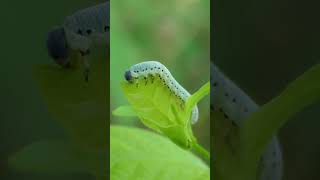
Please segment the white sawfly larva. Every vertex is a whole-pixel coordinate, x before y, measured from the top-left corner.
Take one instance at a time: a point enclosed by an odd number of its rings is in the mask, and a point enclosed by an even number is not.
[[[126,80],[131,83],[132,83],[136,80],[140,79],[140,77],[146,78],[150,76],[157,76],[163,81],[164,85],[168,87],[172,93],[178,97],[180,99],[185,102],[190,95],[190,93],[181,86],[174,78],[169,71],[164,65],[159,62],[155,61],[144,61],[146,62],[139,63],[134,65],[127,70],[124,75]],[[198,108],[199,107],[195,106],[192,111],[191,117],[191,121],[193,124],[197,122],[199,114]]]
[[[86,76],[86,81],[89,70],[89,63],[87,57],[90,53],[90,49],[95,45],[102,46],[107,45],[109,41],[109,1],[101,4],[81,10],[76,12],[72,15],[67,17],[62,25],[54,28],[48,32],[47,43],[47,47],[49,55],[55,60],[55,62],[63,67],[70,67],[70,63],[69,56],[70,50],[74,50],[78,51],[82,58],[85,70]]]
[[[214,111],[219,111],[224,114],[225,119],[229,120],[237,126],[247,117],[252,113],[258,110],[259,106],[244,92],[235,84],[221,72],[217,66],[211,63],[211,76],[210,83],[211,81],[210,95],[211,99],[210,104],[210,108]],[[280,145],[276,137],[273,137],[266,149],[260,160],[259,165],[260,172],[259,175],[259,180],[280,180],[282,177],[282,171],[283,167],[282,156]]]

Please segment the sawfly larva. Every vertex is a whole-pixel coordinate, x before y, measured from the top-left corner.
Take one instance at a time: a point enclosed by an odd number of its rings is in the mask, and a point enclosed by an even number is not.
[[[190,93],[181,86],[174,78],[169,71],[164,65],[159,62],[155,61],[146,61],[132,66],[130,69],[125,72],[125,78],[128,82],[132,83],[137,80],[142,79],[139,77],[157,76],[163,81],[163,85],[167,87],[172,93],[184,102],[186,101],[189,96],[190,98]],[[199,114],[197,106],[194,106],[192,112],[191,117],[191,121],[193,124],[197,122]]]
[[[211,86],[210,91],[211,100],[210,102],[211,106],[211,110],[220,112],[224,114],[225,119],[232,121],[236,126],[240,124],[243,120],[251,114],[259,109],[259,106],[244,92],[235,84],[220,71],[217,66],[211,63]],[[280,180],[282,176],[282,168],[283,164],[281,151],[279,143],[276,137],[273,137],[266,149],[260,160],[259,165],[260,172],[259,175],[259,180]]]

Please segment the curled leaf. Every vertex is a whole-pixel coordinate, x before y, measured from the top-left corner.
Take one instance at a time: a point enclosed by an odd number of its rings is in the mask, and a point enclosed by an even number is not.
[[[151,83],[146,80],[145,84],[135,84],[124,82],[121,84],[124,92],[135,113],[146,126],[156,131],[164,134],[176,143],[182,147],[187,148],[191,148],[196,141],[191,128],[191,124],[190,120],[192,107],[194,107],[203,97],[209,93],[209,82],[201,88],[193,95],[188,98],[187,103],[182,102],[168,90],[166,86],[163,86],[162,81],[156,77],[157,78],[152,79],[153,83]]]

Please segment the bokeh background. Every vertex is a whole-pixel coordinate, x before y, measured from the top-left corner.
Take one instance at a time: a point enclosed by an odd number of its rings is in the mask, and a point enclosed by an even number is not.
[[[320,24],[318,23],[320,15],[319,10],[320,4],[318,1],[278,0],[245,0],[241,1],[214,1],[214,7],[212,10],[213,29],[212,38],[213,60],[224,72],[261,105],[269,101],[283,90],[289,82],[293,80],[315,64],[320,62]],[[279,132],[279,137],[283,151],[284,161],[284,180],[320,179],[320,168],[319,164],[320,158],[320,143],[319,139],[320,135],[320,105],[314,105],[296,116],[287,123]]]
[[[1,50],[0,57],[1,61],[0,72],[0,97],[1,101],[0,120],[0,179],[4,180],[9,179],[28,179],[32,180],[43,179],[91,179],[93,178],[85,174],[57,174],[35,173],[26,173],[20,172],[8,167],[7,160],[11,155],[30,143],[41,140],[49,139],[64,138],[65,134],[63,129],[52,117],[48,112],[47,108],[40,94],[36,83],[32,76],[32,67],[37,64],[48,64],[53,63],[47,54],[45,45],[46,33],[54,26],[60,25],[63,21],[65,17],[80,9],[91,6],[104,1],[92,0],[70,0],[66,1],[62,0],[48,1],[33,0],[27,1],[16,1],[2,0],[0,6],[1,34]]]
[[[120,86],[120,81],[125,81],[124,76],[124,72],[131,66],[137,63],[148,60],[155,60],[159,61],[169,69],[177,81],[191,93],[194,92],[207,82],[209,81],[210,37],[210,0],[197,1],[191,0],[165,0],[161,1],[139,0],[135,1],[127,0],[111,1],[111,28],[110,71],[110,83],[111,88],[110,103],[110,112],[121,105],[127,105],[128,103]],[[200,117],[198,123],[193,126],[194,133],[202,145],[204,145],[209,151],[210,145],[209,97],[199,103]],[[136,126],[141,128],[145,128],[137,118],[133,119],[119,118],[111,115],[111,124],[120,124],[126,126]]]
[[[283,90],[287,84],[314,64],[320,62],[320,45],[319,2],[314,1],[282,0],[263,0],[255,1],[246,0],[242,1],[214,1],[213,15],[214,27],[212,37],[212,56],[215,62],[223,71],[260,104],[264,104]],[[1,85],[0,138],[0,179],[65,179],[76,178],[76,175],[55,175],[23,173],[10,169],[7,165],[7,159],[10,155],[26,145],[38,140],[61,137],[65,136],[63,130],[49,114],[31,74],[31,68],[36,64],[53,62],[47,55],[44,43],[47,31],[53,26],[61,24],[66,16],[79,9],[93,5],[101,1],[75,0],[65,1],[61,0],[49,1],[32,0],[28,1],[16,1],[2,0],[0,8],[1,29],[0,78]],[[123,78],[124,70],[142,59],[159,59],[168,67],[179,82],[187,89],[193,92],[209,79],[208,53],[209,49],[209,0],[204,1],[186,0],[143,1],[115,0],[112,4],[112,32],[120,35],[115,39],[111,37],[117,52],[111,50],[111,76],[112,98],[110,110],[127,103],[119,88],[119,83]],[[319,167],[320,155],[319,128],[320,124],[319,117],[320,105],[314,105],[298,115],[279,131],[279,135],[283,150],[285,165],[284,180],[320,179]],[[194,128],[196,136],[201,139],[202,144],[208,144],[209,135],[208,116],[201,112],[201,118],[199,122]],[[121,123],[128,125],[143,127],[138,121],[119,119],[111,116],[112,123]],[[202,102],[200,109],[206,112],[206,102]],[[76,179],[87,179],[91,178],[81,175]]]

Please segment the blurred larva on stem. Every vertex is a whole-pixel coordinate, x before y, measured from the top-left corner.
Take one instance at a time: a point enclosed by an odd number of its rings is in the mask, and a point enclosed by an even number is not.
[[[211,89],[210,87],[211,93],[210,94],[211,100],[210,102],[212,111],[218,111],[224,114],[225,119],[232,121],[233,124],[238,127],[244,119],[254,112],[258,110],[259,106],[243,91],[234,83],[226,76],[225,76],[215,64],[211,63]],[[260,170],[259,175],[259,180],[280,180],[282,176],[282,171],[283,167],[282,156],[280,145],[278,139],[274,136],[270,141],[264,153],[260,159],[260,161],[258,165]]]
[[[74,50],[80,53],[84,68],[86,81],[88,81],[88,78],[90,67],[88,56],[93,45],[107,46],[109,42],[109,30],[110,26],[109,21],[109,1],[104,3],[75,12],[73,15],[66,17],[66,18],[62,26],[56,27],[49,31],[46,42],[49,55],[53,58],[56,63],[63,67],[67,68],[71,66],[69,56],[70,50]]]

